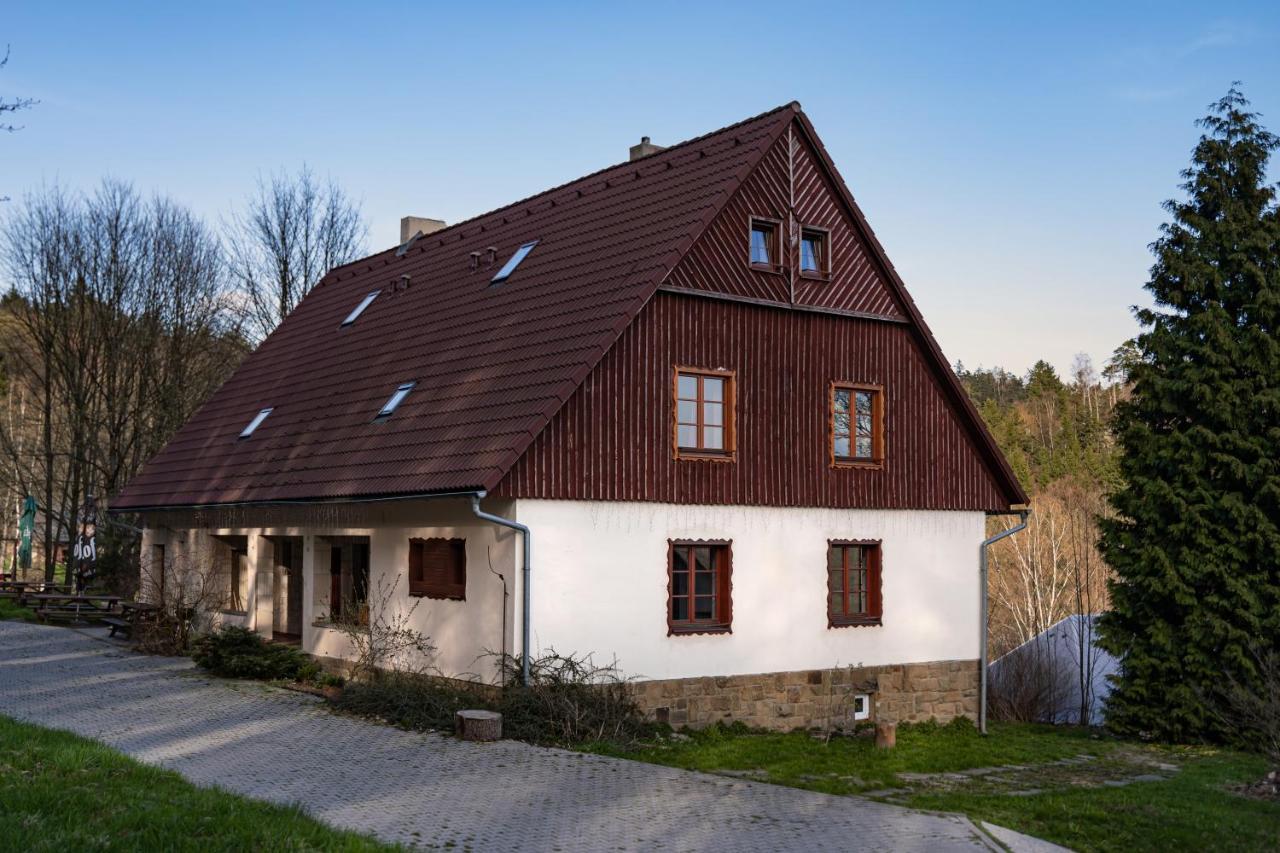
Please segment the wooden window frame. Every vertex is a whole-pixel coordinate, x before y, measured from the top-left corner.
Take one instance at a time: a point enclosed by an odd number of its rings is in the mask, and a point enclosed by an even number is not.
[[[800,227],[800,242],[797,255],[797,267],[799,274],[802,278],[825,281],[830,279],[832,266],[831,249],[831,230],[825,227],[805,225]],[[819,270],[803,270],[803,242],[809,235],[815,235],[821,238],[821,250],[819,256]]]
[[[737,400],[736,385],[736,371],[724,369],[709,369],[677,365],[673,368],[671,383],[671,438],[674,458],[678,460],[686,459],[731,462],[736,459],[737,440],[736,407]],[[699,377],[698,418],[698,442],[702,444],[704,423],[703,419],[702,378],[715,378],[724,380],[724,449],[689,448],[681,446],[679,439],[679,380],[682,375]]]
[[[882,540],[853,540],[829,539],[827,555],[824,564],[824,581],[826,585],[826,609],[829,629],[845,627],[867,627],[883,625],[883,555]],[[842,596],[847,600],[848,581],[848,553],[851,548],[871,548],[868,566],[867,589],[868,603],[866,612],[857,614],[834,613],[830,578],[830,552],[837,548],[842,549]],[[840,603],[843,610],[845,601]]]
[[[884,467],[887,456],[886,423],[886,391],[883,385],[838,381],[832,381],[829,386],[827,398],[828,405],[827,420],[827,446],[830,463],[832,468],[859,468],[880,469]],[[835,422],[836,410],[835,401],[837,391],[873,392],[872,427],[872,458],[853,457],[836,456],[836,427]],[[856,435],[856,404],[851,398],[850,439],[850,450],[854,450]]]
[[[768,217],[752,216],[748,220],[747,239],[747,261],[750,269],[762,272],[781,274],[784,268],[782,253],[782,221]],[[751,243],[752,233],[757,229],[757,225],[767,226],[771,235],[770,250],[771,263],[761,264],[754,261],[751,254]]]
[[[466,601],[467,568],[466,563],[465,539],[456,537],[414,537],[409,539],[408,582],[410,596],[441,600]],[[450,548],[461,553],[462,582],[438,586],[428,583],[425,577],[425,567],[423,580],[415,580],[413,569],[413,552],[416,545],[424,547],[431,542],[444,542]]]
[[[732,569],[733,565],[732,540],[710,540],[668,539],[666,616],[669,636],[684,636],[700,634],[732,634]],[[690,585],[688,595],[690,619],[680,621],[675,620],[672,613],[672,605],[674,598],[674,555],[677,548],[691,548],[708,547],[713,549],[713,561],[716,553],[723,553],[723,566],[717,566],[715,586],[713,595],[717,612],[712,620],[693,620],[695,571],[690,569]]]

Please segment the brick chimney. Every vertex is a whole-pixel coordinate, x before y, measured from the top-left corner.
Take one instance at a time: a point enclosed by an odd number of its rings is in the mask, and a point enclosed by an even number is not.
[[[665,146],[661,146],[651,143],[649,136],[643,136],[639,144],[630,147],[630,161],[634,161],[665,150]]]
[[[440,230],[446,227],[446,223],[441,220],[411,216],[401,218],[400,233],[400,244],[405,243],[418,232],[427,235]]]

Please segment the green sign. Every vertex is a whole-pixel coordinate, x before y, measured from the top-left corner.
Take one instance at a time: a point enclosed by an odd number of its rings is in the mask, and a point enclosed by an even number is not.
[[[18,563],[20,568],[27,569],[31,568],[32,554],[32,543],[37,507],[36,499],[30,495],[24,498],[22,513],[19,524],[19,540]]]

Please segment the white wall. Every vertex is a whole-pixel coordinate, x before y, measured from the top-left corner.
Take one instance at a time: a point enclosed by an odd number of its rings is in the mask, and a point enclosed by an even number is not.
[[[594,654],[599,662],[615,656],[626,675],[649,679],[774,672],[846,665],[874,665],[977,658],[979,654],[978,546],[985,533],[982,512],[849,510],[521,500],[515,506],[516,517],[533,529],[532,631],[535,649]],[[667,636],[667,539],[732,539],[732,634]],[[826,553],[828,539],[882,539],[883,626],[827,628]]]

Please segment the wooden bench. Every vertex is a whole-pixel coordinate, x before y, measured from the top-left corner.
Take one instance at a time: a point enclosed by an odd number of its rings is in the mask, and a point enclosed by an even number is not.
[[[131,637],[134,623],[131,619],[120,616],[106,616],[98,620],[110,627],[109,637],[115,637],[118,632],[123,632],[125,637]]]

